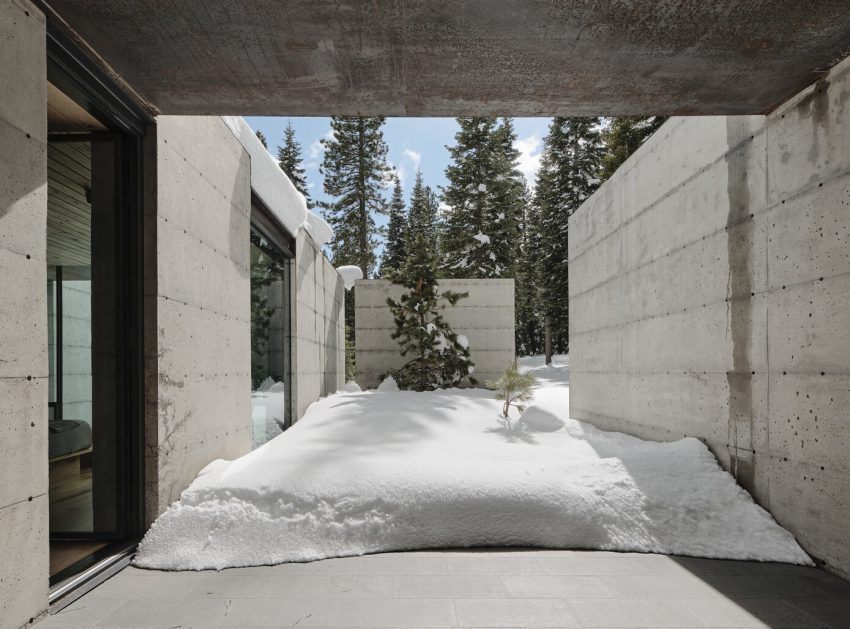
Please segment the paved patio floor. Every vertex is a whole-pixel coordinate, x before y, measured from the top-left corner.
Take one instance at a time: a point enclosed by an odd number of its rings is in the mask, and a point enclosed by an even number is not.
[[[405,627],[679,627],[850,628],[850,584],[819,569],[785,565],[601,552],[488,550],[397,553],[296,564],[195,573],[145,571],[129,567],[60,612],[39,622],[38,629],[81,627]]]

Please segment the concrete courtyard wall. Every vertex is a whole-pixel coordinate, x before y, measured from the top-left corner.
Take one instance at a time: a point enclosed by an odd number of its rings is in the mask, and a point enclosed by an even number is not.
[[[444,316],[455,332],[468,337],[471,355],[476,367],[473,375],[482,385],[488,380],[497,379],[515,357],[515,308],[513,279],[446,279],[439,282],[440,289],[469,293],[468,297],[444,309]],[[386,302],[388,297],[399,298],[404,289],[385,280],[358,280],[354,289],[355,295],[356,381],[363,388],[375,388],[384,376],[392,370],[402,366],[411,358],[401,356],[398,342],[390,337],[395,330],[394,320]]]
[[[824,80],[798,94],[769,116],[671,118],[570,219],[570,279],[571,416],[650,439],[677,439],[689,435],[705,440],[726,468],[815,556],[836,572],[850,574],[850,351],[850,60],[843,61]]]
[[[4,86],[0,103],[0,558],[0,628],[16,628],[43,613],[47,606],[48,572],[48,499],[47,423],[48,377],[46,263],[47,163],[45,19],[28,0],[14,0],[0,4],[0,85]]]
[[[251,193],[249,156],[220,117],[160,116],[146,138],[145,181],[145,406],[146,520],[151,523],[186,488],[204,466],[216,458],[234,459],[251,449],[250,289],[249,264]]]
[[[345,381],[344,332],[344,309],[345,291],[341,277],[308,233],[303,230],[296,235],[296,256],[293,268],[294,283],[293,349],[293,369],[294,411],[296,420],[302,416],[309,405],[321,397],[337,391]]]

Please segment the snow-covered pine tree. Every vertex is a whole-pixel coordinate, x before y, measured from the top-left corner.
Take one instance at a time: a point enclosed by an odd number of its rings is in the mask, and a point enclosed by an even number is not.
[[[260,141],[264,148],[268,148],[267,140],[264,134],[260,130],[256,130],[255,132],[256,136]]]
[[[547,347],[547,364],[551,359],[551,352],[568,352],[568,218],[600,185],[599,172],[604,151],[600,136],[600,119],[595,117],[554,117],[547,136],[535,194],[540,213],[540,268],[538,281],[540,300],[544,322],[551,336],[551,346]]]
[[[411,194],[410,204],[408,242],[410,249],[418,236],[422,235],[430,246],[436,250],[437,244],[437,221],[435,201],[435,196],[428,186],[424,185],[421,170],[417,170],[415,181]]]
[[[389,219],[387,227],[387,234],[380,272],[381,277],[386,277],[401,268],[407,256],[407,242],[409,231],[409,226],[401,184],[398,176],[395,176],[394,188],[389,207]]]
[[[311,204],[308,192],[305,172],[302,163],[301,149],[300,145],[295,138],[295,132],[290,120],[284,132],[283,145],[278,147],[278,161],[280,167],[290,180],[298,191],[306,198],[308,206]]]
[[[538,205],[533,202],[531,192],[526,188],[525,192],[526,200],[520,232],[519,262],[516,266],[515,285],[516,311],[516,348],[518,355],[527,356],[543,353],[543,323],[540,306],[538,282],[540,251],[540,214]]]
[[[402,356],[412,355],[411,359],[402,367],[392,374],[401,389],[420,391],[433,390],[437,388],[456,386],[471,373],[473,365],[467,343],[458,337],[441,315],[440,308],[445,305],[453,305],[468,295],[450,291],[440,292],[437,283],[437,254],[424,235],[419,234],[411,244],[410,252],[401,270],[393,274],[391,279],[405,288],[405,292],[398,301],[388,298],[387,303],[394,317],[396,329],[392,337],[399,342]]]
[[[428,228],[424,230],[437,253],[437,259],[439,260],[441,255],[440,240],[441,225],[439,196],[430,186],[426,186],[426,190],[428,201]]]
[[[390,170],[386,162],[387,148],[381,129],[385,121],[385,117],[331,117],[332,138],[321,140],[326,150],[319,170],[324,177],[324,192],[335,200],[322,204],[325,218],[334,230],[335,237],[330,246],[334,266],[355,265],[361,268],[364,278],[370,277],[375,267],[379,231],[374,219],[374,214],[387,212],[383,192]]]
[[[613,117],[608,119],[608,125],[602,133],[602,138],[605,148],[600,175],[602,181],[607,180],[628,157],[633,153],[668,119],[663,116],[646,116],[642,117]]]
[[[520,248],[521,234],[520,230],[527,199],[525,178],[518,169],[519,151],[513,146],[517,139],[511,118],[504,117],[493,136],[497,153],[497,172],[491,184],[492,204],[491,224],[489,233],[493,252],[501,272],[497,277],[516,277]]]
[[[443,272],[447,277],[462,278],[482,278],[499,277],[502,271],[489,234],[494,214],[492,194],[490,189],[499,171],[499,154],[493,136],[496,120],[492,117],[458,118],[459,131],[455,134],[455,145],[447,147],[453,161],[446,169],[448,185],[443,192],[443,200],[450,208],[445,218],[441,239]]]
[[[443,198],[450,209],[445,219],[441,242],[444,256],[444,272],[451,277],[472,277],[493,278],[514,276],[519,244],[519,228],[525,182],[517,167],[519,153],[514,147],[516,136],[511,119],[505,117],[499,125],[494,117],[459,119],[460,131],[455,135],[456,146],[448,147],[454,162],[445,170],[449,184],[444,191]]]

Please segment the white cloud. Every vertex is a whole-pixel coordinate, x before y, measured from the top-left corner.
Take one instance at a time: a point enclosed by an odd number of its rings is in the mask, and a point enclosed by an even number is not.
[[[438,213],[442,216],[448,215],[451,211],[451,207],[441,200],[438,205]]]
[[[318,158],[320,154],[324,152],[324,147],[319,139],[317,139],[308,146],[307,151],[308,156],[313,159]],[[333,139],[333,132],[330,128],[323,137],[325,139]]]
[[[419,169],[421,161],[422,156],[420,152],[415,151],[409,148],[405,148],[403,152],[406,157],[413,163],[415,169]]]
[[[395,167],[392,163],[388,162],[390,167],[394,173],[398,178],[403,188],[405,184],[405,180],[407,173],[407,169],[403,166]],[[394,188],[395,183],[392,175],[386,178],[385,186],[388,190]]]
[[[324,149],[320,141],[318,139],[309,145],[307,152],[309,157],[314,159],[317,158]]]
[[[517,139],[514,143],[514,147],[520,154],[518,160],[518,168],[525,177],[529,187],[534,187],[536,174],[539,169],[541,160],[543,143],[541,138],[537,134],[533,134],[525,138]]]

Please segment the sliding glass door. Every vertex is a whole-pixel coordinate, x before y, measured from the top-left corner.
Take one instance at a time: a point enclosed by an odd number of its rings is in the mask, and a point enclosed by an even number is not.
[[[79,575],[134,542],[142,531],[143,520],[141,310],[141,136],[144,130],[138,118],[121,117],[123,110],[114,91],[104,89],[105,78],[76,58],[73,46],[51,27],[48,40],[48,102],[46,280],[49,360],[48,453],[50,565],[51,602],[77,585]]]
[[[291,424],[291,297],[291,251],[285,243],[275,242],[269,231],[254,223],[251,230],[250,256],[251,270],[251,364],[253,447],[257,447],[281,433]]]

